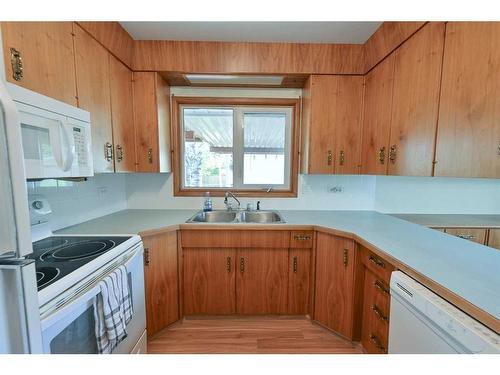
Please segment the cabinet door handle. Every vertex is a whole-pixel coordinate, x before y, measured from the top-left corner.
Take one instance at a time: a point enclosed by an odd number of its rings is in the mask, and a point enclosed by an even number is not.
[[[397,153],[397,146],[395,144],[390,147],[389,155],[389,159],[393,165],[396,161]]]
[[[374,305],[372,305],[372,309],[377,317],[379,318],[379,320],[386,322],[388,321],[388,317],[384,315],[380,308],[378,306]]]
[[[343,264],[345,268],[348,266],[348,249],[344,249],[343,252]]]
[[[333,157],[332,151],[330,150],[328,150],[327,163],[328,165],[332,165]]]
[[[372,334],[370,334],[370,340],[379,350],[384,351],[387,349],[382,345],[380,340],[376,335]]]
[[[298,266],[298,262],[297,257],[293,257],[293,272],[296,273],[297,273]]]
[[[241,257],[240,260],[240,272],[243,273],[245,269],[245,261],[243,257]]]
[[[227,257],[226,262],[226,269],[229,274],[231,271],[231,257]]]
[[[379,150],[379,160],[380,164],[384,164],[385,162],[385,153],[386,149],[385,147],[381,147]]]
[[[377,266],[383,268],[385,268],[385,263],[381,260],[373,256],[370,256],[369,259],[369,261],[373,263]]]
[[[471,234],[457,234],[457,237],[464,239],[471,240],[476,238],[476,236]]]
[[[294,239],[299,241],[303,241],[310,240],[312,238],[311,235],[294,235]]]
[[[150,264],[150,259],[149,248],[144,248],[144,252],[143,254],[144,260],[144,264],[145,266],[149,266]]]
[[[106,142],[104,146],[104,148],[105,160],[109,162],[113,160],[113,146],[110,142]]]
[[[23,77],[24,73],[23,72],[23,62],[21,54],[21,52],[14,48],[10,48],[11,58],[11,62],[14,80],[19,81],[21,81]]]
[[[121,145],[117,145],[116,148],[116,158],[117,162],[122,162],[123,160],[123,156],[124,152],[123,151],[123,147]]]
[[[388,294],[390,294],[390,292],[388,288],[382,282],[378,280],[377,279],[374,283],[374,286],[382,292]]]
[[[339,165],[343,166],[345,162],[345,153],[342,149],[340,152],[339,163]]]
[[[147,152],[148,163],[149,162],[151,165],[153,162],[153,149],[151,148],[149,148]]]

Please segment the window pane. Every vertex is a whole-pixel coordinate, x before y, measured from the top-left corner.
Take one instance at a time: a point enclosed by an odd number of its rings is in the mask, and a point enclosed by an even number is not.
[[[183,108],[184,137],[184,187],[233,187],[233,110],[216,108]]]
[[[285,153],[286,131],[286,114],[278,112],[270,112],[266,113],[244,113],[244,161],[243,176],[244,184],[276,184],[280,185],[285,184]]]

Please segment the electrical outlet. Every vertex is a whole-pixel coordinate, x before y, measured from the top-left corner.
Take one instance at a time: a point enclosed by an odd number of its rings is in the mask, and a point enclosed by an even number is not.
[[[343,186],[338,185],[336,186],[329,186],[327,187],[327,191],[330,193],[342,193],[343,191]]]

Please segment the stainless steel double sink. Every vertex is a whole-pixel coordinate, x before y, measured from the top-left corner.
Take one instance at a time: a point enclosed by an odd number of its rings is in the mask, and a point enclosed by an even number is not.
[[[258,210],[256,211],[234,210],[235,211],[227,210],[214,210],[205,212],[201,211],[197,213],[185,222],[190,223],[195,223],[199,222],[206,223],[285,223],[281,215],[276,211],[262,211]]]

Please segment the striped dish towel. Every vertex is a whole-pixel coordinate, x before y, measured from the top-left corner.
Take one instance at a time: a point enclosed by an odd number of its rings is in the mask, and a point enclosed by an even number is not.
[[[121,266],[104,278],[99,284],[100,288],[100,293],[95,297],[94,304],[95,330],[96,335],[98,352],[102,354],[112,353],[113,349],[127,336],[126,326],[132,318],[133,312],[132,300],[128,280],[126,266]]]

